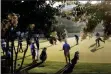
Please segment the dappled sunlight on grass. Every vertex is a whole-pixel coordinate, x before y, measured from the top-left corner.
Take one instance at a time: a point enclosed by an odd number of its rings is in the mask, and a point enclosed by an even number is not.
[[[95,72],[94,74],[97,74],[101,72],[102,74],[102,72],[106,73],[104,72],[110,72],[111,74],[111,58],[110,60],[111,56],[111,44],[110,46],[111,42],[108,40],[106,40],[105,44],[101,42],[101,46],[98,48],[97,48],[98,50],[94,52],[91,52],[92,48],[93,50],[95,46],[90,46],[95,43],[95,38],[91,38],[90,40],[88,39],[81,41],[79,41],[79,45],[74,45],[76,44],[75,39],[76,38],[68,38],[68,42],[72,48],[71,48],[70,52],[71,60],[74,56],[75,51],[79,51],[79,53],[80,57],[78,61],[79,62],[75,67],[75,69],[72,74],[74,73],[76,74],[80,73],[79,74],[85,73],[83,74],[88,73],[93,74],[93,72]],[[62,68],[63,68],[66,63],[65,64],[65,59],[63,50],[62,49],[62,44],[63,46],[64,42],[57,42],[57,45],[51,45],[48,41],[46,42],[40,43],[40,48],[47,47],[47,58],[46,62],[42,64],[38,67],[33,68],[28,71],[30,73],[46,73],[50,74],[51,73],[55,73]],[[24,61],[23,67],[24,67],[32,63],[32,58],[30,50],[30,48],[28,48],[28,50],[26,54],[26,57]],[[24,54],[19,52],[18,57],[19,60],[17,61],[18,65],[17,63],[17,67],[18,69],[19,65],[21,62],[23,56],[23,55]],[[41,54],[42,49],[40,49],[39,54],[40,56],[40,52]],[[15,42],[15,45],[17,45],[17,42]],[[24,49],[27,46],[23,46]],[[25,41],[23,44],[25,45]],[[21,59],[19,59],[20,57]],[[105,64],[106,63],[108,64]]]
[[[101,63],[102,64],[98,63],[78,63],[73,70],[74,71],[70,74],[84,74],[82,73],[86,74],[84,73],[89,74],[97,74],[100,73],[98,74],[107,73],[111,73],[111,69],[110,71],[111,67],[111,64],[107,64]],[[45,65],[44,66],[38,67],[36,67],[28,71],[30,73],[45,73],[49,74],[52,73],[50,74],[55,73],[61,69],[65,66],[65,62],[58,62],[52,61],[48,61],[45,63],[41,65]]]

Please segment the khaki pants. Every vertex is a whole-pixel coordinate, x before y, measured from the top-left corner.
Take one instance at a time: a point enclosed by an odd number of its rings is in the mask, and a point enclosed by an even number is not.
[[[66,61],[67,64],[70,63],[70,55],[69,50],[68,52],[64,52],[64,54]],[[69,61],[68,62],[68,60],[69,60]]]

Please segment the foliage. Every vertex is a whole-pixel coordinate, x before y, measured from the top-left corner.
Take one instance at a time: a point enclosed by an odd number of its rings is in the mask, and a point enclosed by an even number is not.
[[[35,32],[38,28],[39,29],[46,33],[50,32],[51,27],[53,23],[56,23],[55,19],[54,15],[55,16],[58,11],[57,9],[51,7],[51,6],[46,4],[45,1],[46,0],[40,0],[26,1],[22,3],[20,2],[22,1],[12,1],[14,0],[7,2],[2,0],[2,37],[3,39],[4,37],[7,42],[7,50],[9,50],[9,40],[11,40],[11,45],[12,49],[11,53],[13,53],[13,50],[15,51],[15,55],[14,68],[14,72],[16,72],[16,67],[18,55],[18,46],[16,50],[14,44],[15,37],[17,30],[22,31],[27,31],[27,27],[28,29],[28,37],[26,38],[26,42],[27,44],[25,49],[24,47],[24,52],[22,61],[20,66],[18,70],[17,69],[17,73],[21,69],[24,62],[24,59],[27,52],[30,38],[31,35],[32,37],[32,29],[33,31],[35,26]],[[18,20],[19,15],[18,17],[16,14],[13,13],[17,13],[21,16],[20,17]],[[11,58],[13,58],[13,54],[12,54]],[[13,72],[13,68],[10,69],[12,69],[12,73]],[[11,63],[13,64],[13,62]],[[11,66],[13,67],[13,65]],[[5,19],[7,20],[4,20]],[[19,47],[19,44],[18,45]]]
[[[58,13],[58,10],[54,8],[53,8],[49,5],[45,3],[45,0],[32,0],[34,1],[28,0],[30,1],[24,1],[22,4],[21,1],[13,1],[5,2],[7,1],[2,1],[2,19],[6,18],[6,15],[9,13],[13,13],[11,12],[18,13],[20,16],[19,22],[18,26],[21,31],[27,30],[26,29],[28,26],[28,24],[35,24],[37,29],[41,29],[42,30],[45,32],[50,29],[51,29],[52,24],[55,23],[55,19],[54,14],[55,16],[57,11]]]
[[[73,10],[77,12],[75,19],[77,19],[74,21],[78,21],[78,19],[81,19],[81,21],[85,21],[86,22],[86,28],[85,26],[84,31],[87,35],[87,32],[93,32],[97,25],[103,21],[103,24],[102,24],[104,28],[104,35],[108,37],[111,35],[111,29],[110,31],[111,27],[111,24],[110,26],[111,22],[111,7],[110,9],[111,5],[110,1],[104,1],[104,2],[97,4],[91,5],[93,4],[88,3],[81,7],[84,9],[79,8],[82,6],[80,5],[79,4],[77,8],[76,6],[76,10]],[[86,21],[87,19],[88,21],[87,23]]]
[[[97,25],[101,23],[101,24],[102,25],[104,29],[103,28],[104,34],[104,35],[106,38],[110,36],[111,34],[111,29],[110,31],[111,27],[111,7],[110,9],[111,5],[111,2],[109,1],[104,1],[104,2],[97,4],[90,4],[90,2],[86,3],[88,4],[82,5],[78,3],[77,2],[77,7],[73,8],[72,12],[68,13],[70,12],[63,12],[62,15],[64,17],[70,16],[74,16],[74,18],[72,18],[72,21],[76,22],[74,21],[78,21],[82,22],[80,21],[86,22],[86,27],[84,27],[83,32],[84,30],[84,34],[87,34],[85,35],[86,37],[88,33],[90,33],[94,31],[97,26]],[[100,22],[104,22],[102,23]]]
[[[87,13],[91,15],[91,19],[93,19],[92,22],[94,25],[91,25],[90,20],[89,20],[87,27],[88,28],[90,27],[88,26],[89,24],[92,28],[92,31],[94,27],[95,28],[98,24],[99,23],[102,21],[103,21],[103,24],[102,24],[104,27],[104,32],[107,36],[111,35],[111,31],[108,29],[111,29],[110,22],[111,24],[111,19],[110,21],[111,17],[111,7],[110,9],[111,5],[109,0],[108,3],[106,1],[102,3],[94,6],[90,6],[90,11],[89,9]]]

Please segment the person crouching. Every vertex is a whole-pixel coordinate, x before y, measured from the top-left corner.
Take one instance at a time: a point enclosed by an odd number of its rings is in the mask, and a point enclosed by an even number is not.
[[[43,48],[42,53],[41,51],[40,59],[42,62],[43,63],[47,58],[47,53],[46,52],[47,48]]]

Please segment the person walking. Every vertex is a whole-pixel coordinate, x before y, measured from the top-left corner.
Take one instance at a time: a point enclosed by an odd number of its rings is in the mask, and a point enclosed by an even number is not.
[[[37,34],[34,36],[34,40],[38,49],[39,49],[39,34]]]
[[[35,49],[34,42],[32,42],[30,46],[32,57],[33,62],[35,62]]]
[[[95,39],[96,43],[96,47],[97,45],[99,48],[100,44],[100,41],[105,43],[105,41],[101,39],[100,35],[97,31],[96,36],[96,41]]]
[[[51,32],[51,36],[50,34],[53,45],[55,44],[56,46],[57,38],[57,33],[58,32],[55,31]]]
[[[79,37],[77,35],[73,35],[75,36],[76,44],[76,45],[80,44],[78,43],[79,41]]]
[[[22,45],[22,38],[20,33],[20,36],[18,38],[19,50],[19,52],[23,52]]]
[[[38,61],[39,58],[39,34],[35,34],[34,39],[37,49],[36,50],[36,55]]]
[[[68,36],[68,33],[66,29],[64,29],[63,34],[62,33],[64,41],[67,40]]]
[[[66,60],[66,64],[70,63],[70,54],[69,49],[70,51],[70,46],[67,42],[66,40],[64,46],[63,44],[64,55]],[[69,60],[69,61],[68,62],[68,60]]]

